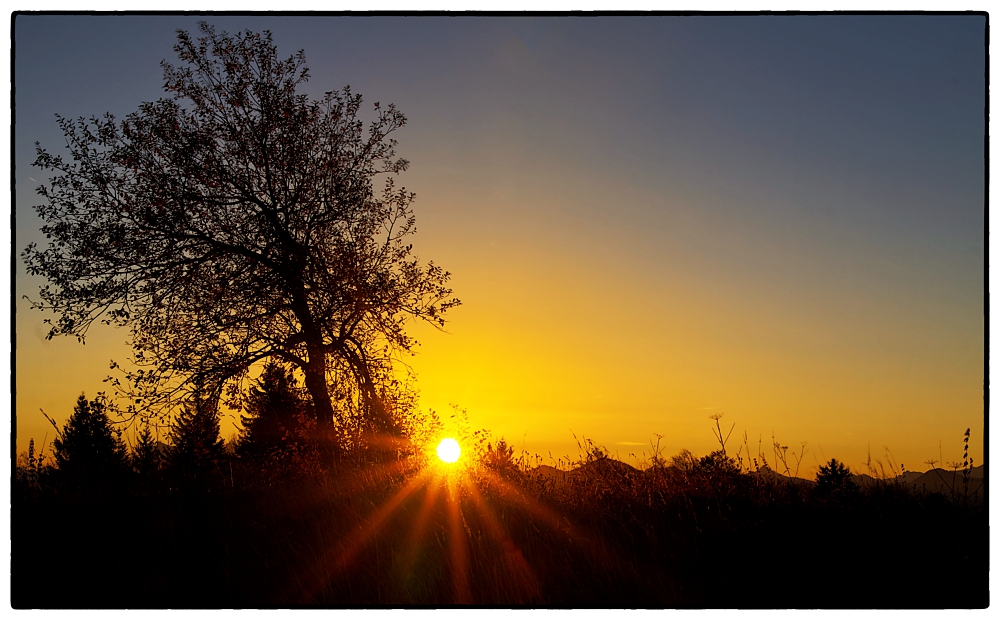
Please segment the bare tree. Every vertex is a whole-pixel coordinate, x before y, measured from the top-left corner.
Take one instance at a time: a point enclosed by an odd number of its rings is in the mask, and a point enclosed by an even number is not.
[[[145,103],[119,123],[112,115],[74,120],[58,117],[71,157],[50,154],[38,144],[35,165],[52,173],[50,182],[37,190],[46,202],[36,207],[49,245],[43,249],[32,244],[23,253],[29,273],[49,279],[33,306],[57,313],[48,335],[67,334],[83,339],[94,320],[130,327],[136,370],[126,373],[132,413],[153,403],[180,402],[195,390],[234,393],[254,362],[275,357],[302,370],[320,426],[335,422],[330,383],[350,384],[361,395],[371,426],[382,433],[396,428],[381,403],[378,384],[396,354],[410,351],[416,343],[404,330],[408,319],[425,320],[441,328],[446,310],[460,303],[446,286],[450,275],[432,263],[422,264],[413,256],[408,237],[414,233],[413,195],[393,180],[409,163],[396,157],[393,134],[406,120],[393,105],[374,104],[373,120],[367,125],[358,117],[362,99],[347,87],[316,100],[296,91],[309,78],[303,51],[280,61],[269,32],[228,34],[202,22],[198,39],[180,30],[175,48],[182,65],[161,64],[169,97]]]

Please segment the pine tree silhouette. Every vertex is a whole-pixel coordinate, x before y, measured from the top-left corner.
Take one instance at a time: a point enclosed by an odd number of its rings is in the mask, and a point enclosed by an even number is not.
[[[149,424],[144,424],[136,438],[136,443],[133,449],[130,461],[133,470],[136,475],[139,488],[144,491],[151,491],[158,488],[161,481],[161,472],[163,465],[163,456],[159,444],[151,430]]]
[[[219,466],[225,456],[224,443],[220,436],[217,398],[196,396],[193,403],[185,405],[170,431],[172,445],[169,452],[169,464],[174,484],[179,487],[194,490],[208,490],[219,481]]]
[[[815,494],[822,496],[839,496],[857,491],[858,487],[848,467],[835,459],[831,459],[828,464],[820,466],[816,479]]]
[[[240,416],[243,427],[237,452],[242,456],[253,458],[261,458],[278,450],[290,443],[294,443],[301,435],[302,425],[301,415],[305,408],[300,389],[291,371],[277,363],[271,362],[265,366],[256,386],[252,390],[247,400],[246,415]]]
[[[124,474],[127,454],[124,442],[112,428],[111,422],[107,415],[106,397],[102,393],[89,402],[82,393],[71,416],[58,437],[53,441],[55,461],[58,469],[58,479],[64,489],[80,492],[90,489],[106,489],[119,485]]]
[[[271,475],[282,475],[312,471],[318,466],[316,447],[313,442],[316,424],[310,415],[306,395],[290,369],[279,363],[271,361],[266,364],[259,379],[247,398],[246,415],[240,416],[243,427],[237,447],[237,454],[248,462],[267,478]]]

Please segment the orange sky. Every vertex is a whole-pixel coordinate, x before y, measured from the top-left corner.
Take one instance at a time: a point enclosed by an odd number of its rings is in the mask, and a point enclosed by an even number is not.
[[[959,461],[965,428],[972,428],[971,456],[982,463],[983,429],[985,223],[982,162],[983,20],[603,20],[324,20],[234,18],[217,22],[224,28],[271,28],[281,52],[305,48],[317,92],[350,83],[369,100],[395,101],[411,121],[397,139],[412,168],[401,178],[417,194],[415,252],[449,269],[462,306],[452,313],[447,333],[415,327],[421,346],[413,360],[423,407],[449,413],[451,403],[467,410],[472,428],[485,428],[533,454],[577,457],[573,433],[593,439],[621,457],[646,452],[658,432],[666,456],[685,448],[702,455],[715,447],[709,416],[721,412],[734,449],[746,431],[755,455],[759,438],[771,460],[771,436],[796,451],[806,441],[803,476],[833,456],[864,472],[868,456],[923,471],[927,460]],[[169,57],[173,28],[194,26],[188,18],[62,20],[19,16],[15,27],[18,124],[15,132],[17,208],[16,251],[35,238],[33,142],[59,147],[52,114],[126,113],[160,95],[156,61]],[[52,433],[38,409],[64,421],[78,393],[102,390],[109,359],[126,359],[125,332],[95,329],[85,347],[67,339],[46,343],[40,315],[17,300],[16,402],[18,451]],[[49,57],[76,38],[107,42],[63,63]],[[17,298],[38,290],[18,264],[14,281]],[[100,89],[82,85],[101,66]]]

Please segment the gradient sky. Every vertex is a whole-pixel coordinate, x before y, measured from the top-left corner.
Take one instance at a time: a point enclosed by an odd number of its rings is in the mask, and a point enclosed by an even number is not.
[[[960,459],[962,432],[972,427],[972,458],[982,463],[984,352],[985,216],[984,182],[985,18],[981,16],[718,16],[710,17],[408,17],[215,17],[210,22],[228,31],[270,29],[282,56],[305,49],[314,95],[349,84],[369,102],[395,102],[410,121],[397,137],[411,167],[402,181],[417,194],[415,252],[448,268],[463,306],[453,312],[447,333],[416,327],[422,346],[412,361],[424,407],[449,415],[451,403],[467,410],[471,428],[486,428],[534,454],[577,457],[573,433],[591,438],[624,458],[645,452],[657,432],[667,456],[687,447],[698,455],[713,449],[710,414],[724,413],[723,423],[771,458],[771,435],[796,452],[807,441],[801,476],[833,456],[864,472],[867,456],[924,471],[928,459]],[[163,95],[160,59],[174,60],[175,29],[196,29],[197,17],[20,16],[14,22],[16,250],[39,238],[33,142],[56,152],[64,143],[53,117],[114,113],[120,117]],[[38,289],[16,261],[16,399],[18,451],[52,433],[37,409],[65,421],[78,394],[103,390],[109,359],[127,359],[124,330],[94,329],[84,347],[69,338],[45,342],[41,315],[20,299]]]

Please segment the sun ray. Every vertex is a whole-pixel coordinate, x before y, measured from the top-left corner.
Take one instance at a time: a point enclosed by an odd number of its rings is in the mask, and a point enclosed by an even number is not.
[[[393,513],[400,504],[425,483],[429,476],[428,472],[421,472],[411,480],[392,497],[383,504],[374,515],[370,518],[362,529],[349,539],[336,563],[337,567],[346,566],[363,547],[386,519]]]
[[[538,517],[544,521],[549,525],[557,529],[563,529],[574,527],[565,518],[559,515],[533,498],[525,496],[520,489],[510,484],[498,476],[489,474],[489,482],[495,485],[517,503],[523,506],[532,514]]]
[[[483,494],[483,490],[493,487],[508,501],[526,510],[530,518],[538,519],[547,526],[566,535],[587,554],[599,561],[608,557],[607,550],[584,534],[567,519],[521,489],[487,470],[473,470],[474,464],[439,462],[426,465],[413,474],[413,461],[403,460],[390,464],[369,466],[351,478],[336,485],[340,492],[364,491],[398,475],[408,478],[407,482],[363,521],[363,525],[321,553],[316,562],[295,582],[303,602],[307,603],[328,584],[334,573],[344,574],[360,552],[371,544],[388,519],[410,498],[422,488],[424,493],[403,548],[400,574],[406,579],[411,575],[429,524],[438,507],[442,506],[447,525],[447,564],[451,576],[454,604],[473,603],[469,549],[471,532],[463,508],[463,502],[473,511],[468,514],[489,538],[497,542],[501,550],[500,565],[488,567],[495,579],[524,596],[524,604],[539,599],[540,585],[536,574]]]
[[[594,535],[582,531],[564,516],[557,513],[540,503],[537,499],[526,496],[521,490],[495,475],[489,475],[489,482],[496,485],[505,492],[510,499],[527,509],[529,513],[537,517],[554,529],[564,533],[583,550],[601,562],[613,560],[604,545],[595,543]]]
[[[534,600],[540,593],[538,581],[534,571],[524,557],[521,551],[513,541],[508,532],[499,521],[494,512],[482,496],[475,484],[469,482],[466,486],[473,502],[473,506],[486,524],[490,534],[501,543],[507,563],[508,573],[517,581],[528,590],[529,597]]]
[[[378,509],[359,530],[338,545],[332,545],[321,553],[319,558],[302,574],[300,589],[305,603],[310,602],[315,594],[327,585],[330,575],[334,572],[343,572],[356,556],[365,546],[383,523],[405,500],[426,483],[431,474],[426,468],[420,472],[383,504]]]
[[[332,487],[328,486],[328,490],[332,490],[351,495],[361,493],[371,488],[372,482],[377,478],[385,478],[400,475],[405,475],[414,470],[421,459],[411,456],[387,463],[377,462],[366,465],[360,464],[346,471],[339,473]]]
[[[434,476],[426,487],[424,499],[415,521],[408,540],[408,549],[404,563],[403,573],[407,575],[411,572],[420,548],[420,544],[433,509],[436,504],[442,485],[440,476]]]
[[[449,542],[451,554],[451,568],[455,600],[455,604],[468,604],[472,602],[472,598],[468,580],[469,565],[468,558],[466,532],[463,526],[464,519],[461,513],[460,496],[457,487],[457,480],[450,476],[447,480],[447,494],[446,501],[450,531]]]

